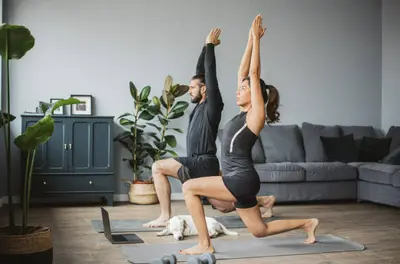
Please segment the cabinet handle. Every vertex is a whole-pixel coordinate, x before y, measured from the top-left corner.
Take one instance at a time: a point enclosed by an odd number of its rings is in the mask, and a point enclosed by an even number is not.
[[[92,185],[92,181],[89,181],[89,184]]]
[[[67,150],[67,144],[64,144],[64,149]]]
[[[46,185],[47,184],[46,181],[43,181],[43,184]]]
[[[72,144],[70,142],[69,147],[70,151],[72,148]]]

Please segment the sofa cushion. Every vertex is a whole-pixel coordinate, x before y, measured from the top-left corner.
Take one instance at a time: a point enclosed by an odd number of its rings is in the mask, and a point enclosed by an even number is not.
[[[349,134],[344,136],[338,137],[320,137],[322,141],[324,149],[325,154],[328,162],[344,162],[342,163],[356,162],[358,159],[358,151],[355,145],[354,139],[353,138],[353,134]]]
[[[306,181],[324,181],[322,182],[331,181],[355,180],[357,177],[357,168],[340,162],[314,162],[310,163],[297,163],[306,170]]]
[[[322,142],[320,138],[321,136],[328,137],[336,137],[340,136],[340,131],[338,126],[329,126],[317,125],[306,122],[302,122],[303,145],[304,145],[306,161],[309,162],[323,162],[327,161],[327,157],[325,155],[323,146]]]
[[[373,162],[349,162],[351,163],[347,163],[347,165],[353,166],[358,168],[359,167],[363,165],[368,164],[375,163]]]
[[[385,164],[396,165],[400,165],[400,145],[398,148],[394,150],[390,153],[384,158],[383,158],[381,162]]]
[[[390,138],[392,138],[392,140],[390,148],[390,153],[399,147],[400,147],[400,126],[391,126],[388,131],[385,137]]]
[[[305,157],[300,129],[297,125],[278,125],[268,126],[266,125],[260,133],[260,137],[266,158],[266,162],[270,163],[285,162],[305,162]]]
[[[386,156],[389,154],[389,150],[392,138],[379,138],[363,137],[360,144],[359,149],[358,161],[369,162],[377,162],[381,160]]]
[[[367,164],[363,165],[358,168],[359,172],[359,179],[370,182],[377,183],[392,185],[393,179],[393,174],[400,171],[400,166],[383,164],[379,163],[370,163],[372,164]]]
[[[399,187],[400,189],[400,171],[395,172],[392,176],[392,185],[396,187]]]
[[[305,181],[305,172],[303,168],[295,163],[284,162],[280,163],[275,163],[255,164],[254,166],[258,173],[260,178],[260,182],[294,182]]]
[[[258,138],[255,143],[252,149],[252,155],[253,163],[256,164],[261,164],[265,163],[266,159],[264,152],[264,151],[260,138]],[[223,129],[219,129],[218,131],[218,135],[217,136],[219,140],[221,140],[223,132]],[[219,152],[218,150],[219,157],[220,159],[220,148],[218,148]]]
[[[353,138],[357,140],[357,139],[361,139],[364,137],[377,137],[375,130],[373,127],[374,126],[339,126],[343,136],[351,134],[353,134]]]

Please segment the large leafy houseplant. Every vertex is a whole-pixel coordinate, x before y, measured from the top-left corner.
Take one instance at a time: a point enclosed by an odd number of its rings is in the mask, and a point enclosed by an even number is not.
[[[152,146],[147,142],[146,137],[148,135],[144,130],[146,126],[145,121],[149,121],[155,117],[149,113],[147,109],[150,105],[150,101],[148,98],[151,91],[151,86],[146,86],[139,91],[132,81],[129,84],[130,92],[133,102],[133,109],[132,113],[127,112],[118,117],[119,123],[124,130],[116,136],[114,140],[120,142],[130,154],[129,158],[124,157],[123,161],[127,161],[132,171],[133,179],[132,181],[123,179],[123,181],[131,183],[140,183],[140,175],[146,170],[152,169],[147,162],[150,157],[148,150],[152,150]]]
[[[178,101],[175,99],[188,92],[190,86],[178,84],[173,84],[173,78],[168,75],[165,80],[164,87],[162,91],[162,95],[159,97],[154,96],[152,100],[153,104],[148,107],[148,112],[156,117],[157,117],[158,124],[149,122],[147,124],[154,127],[158,133],[158,135],[152,135],[155,148],[152,156],[154,160],[158,160],[169,154],[173,156],[177,156],[177,153],[167,147],[175,148],[177,144],[175,136],[168,131],[174,131],[179,133],[183,133],[182,128],[174,128],[169,126],[172,120],[182,117],[189,104],[185,101]]]
[[[11,98],[10,87],[10,75],[9,64],[10,60],[19,60],[23,58],[26,53],[34,47],[35,39],[32,35],[29,29],[24,26],[18,25],[2,24],[0,27],[0,53],[2,57],[4,68],[5,81],[6,111],[1,110],[0,117],[1,119],[0,126],[4,128],[4,142],[6,154],[7,196],[8,194],[8,208],[10,233],[13,233],[15,225],[14,207],[13,202],[12,189],[11,152],[11,131],[10,127],[11,123],[15,118],[11,113],[10,96]]]

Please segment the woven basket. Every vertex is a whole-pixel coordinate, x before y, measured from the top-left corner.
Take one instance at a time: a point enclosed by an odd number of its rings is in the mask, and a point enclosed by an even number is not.
[[[153,183],[132,183],[130,186],[130,190],[128,194],[130,203],[146,205],[155,204],[159,202],[158,199],[156,192],[155,187]]]
[[[41,264],[47,264],[52,263],[53,257],[53,241],[51,229],[44,227],[37,227],[29,226],[27,230],[34,230],[33,232],[23,235],[8,235],[9,227],[0,227],[0,263],[35,263],[39,260]],[[17,227],[15,228],[21,229],[21,227]]]

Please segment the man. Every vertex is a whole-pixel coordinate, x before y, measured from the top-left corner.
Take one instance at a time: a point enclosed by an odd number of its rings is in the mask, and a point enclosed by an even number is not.
[[[161,212],[158,218],[142,225],[146,227],[156,227],[165,226],[167,221],[172,217],[171,208],[171,187],[167,177],[173,177],[178,179],[183,183],[191,178],[219,175],[219,162],[216,156],[217,149],[216,140],[220,121],[224,105],[220,91],[216,74],[216,64],[214,48],[220,43],[219,38],[221,30],[218,28],[212,30],[207,37],[198,60],[196,68],[196,75],[192,77],[189,86],[189,94],[191,98],[191,102],[196,104],[189,118],[189,125],[187,131],[186,145],[187,153],[187,157],[169,158],[156,161],[152,167],[152,175],[156,191],[160,204]],[[215,204],[215,208],[223,212],[229,212],[235,210],[233,204],[210,199],[210,204]],[[271,202],[272,200],[267,197],[263,197],[259,199],[261,205],[267,205],[272,208]]]

